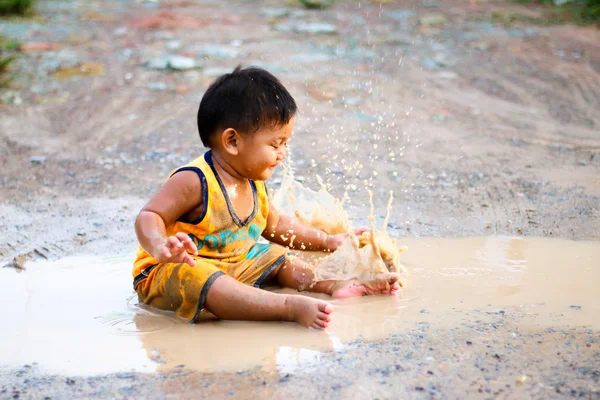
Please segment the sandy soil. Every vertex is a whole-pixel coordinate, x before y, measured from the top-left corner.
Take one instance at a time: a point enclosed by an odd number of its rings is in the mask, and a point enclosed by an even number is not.
[[[340,2],[328,10],[311,11],[277,1],[185,2],[96,1],[89,3],[55,0],[40,5],[40,19],[2,21],[0,33],[24,41],[58,43],[58,50],[26,53],[18,62],[22,72],[12,89],[3,89],[0,107],[0,259],[2,266],[20,255],[30,259],[54,259],[79,252],[110,256],[130,253],[136,247],[132,224],[138,210],[171,170],[204,152],[195,129],[195,111],[208,82],[240,62],[267,67],[285,82],[301,107],[291,153],[306,184],[316,187],[315,173],[321,173],[339,196],[348,188],[352,201],[349,212],[362,224],[368,213],[365,183],[374,191],[377,206],[384,207],[390,188],[396,195],[390,226],[398,236],[442,236],[517,235],[600,239],[600,32],[594,27],[501,26],[490,23],[491,11],[534,13],[538,11],[502,2]],[[284,377],[258,369],[234,374],[199,374],[189,370],[166,375],[124,374],[83,378],[41,375],[34,366],[0,367],[0,397],[50,398],[219,396],[315,398],[463,397],[568,397],[599,398],[598,332],[573,329],[520,332],[518,345],[510,340],[519,327],[518,316],[502,316],[502,323],[490,322],[442,330],[432,327],[375,343],[359,342],[342,353],[325,354],[319,364]],[[143,63],[157,57],[178,54],[202,60],[204,68],[184,71],[150,70]],[[144,17],[158,14],[194,17],[177,20],[176,26],[149,26]],[[58,70],[88,63],[100,64],[91,71],[60,78]],[[298,32],[316,22],[334,25],[336,33]],[[527,370],[537,376],[535,383],[514,381]],[[500,349],[510,349],[511,357],[497,356]]]

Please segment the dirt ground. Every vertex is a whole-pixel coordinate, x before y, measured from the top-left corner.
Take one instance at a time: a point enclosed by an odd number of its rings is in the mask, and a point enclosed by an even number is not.
[[[501,25],[497,17],[515,12],[534,16],[540,10],[501,1],[340,1],[327,10],[306,10],[293,2],[273,1],[49,1],[39,4],[39,16],[32,20],[1,20],[0,34],[24,43],[54,43],[43,51],[27,51],[17,62],[20,72],[11,89],[2,89],[0,109],[0,264],[5,265],[19,255],[27,259],[53,259],[81,253],[111,256],[130,254],[136,247],[133,224],[136,213],[172,169],[205,152],[195,130],[195,113],[204,89],[216,77],[240,63],[263,66],[278,76],[295,96],[300,110],[291,147],[298,175],[310,186],[317,187],[316,174],[321,174],[339,197],[347,189],[352,201],[348,210],[360,225],[369,213],[365,184],[374,191],[377,207],[384,207],[390,189],[396,194],[389,227],[400,237],[517,235],[599,240],[600,229],[600,31],[594,27]],[[237,373],[202,374],[185,370],[168,374],[122,374],[81,378],[42,374],[33,366],[0,366],[0,398],[170,398],[195,396],[301,398],[525,398],[600,397],[599,332],[575,328],[521,331],[518,345],[509,340],[520,325],[517,317],[504,315],[446,330],[419,326],[409,333],[374,343],[359,340],[342,352],[324,354],[319,363],[284,377],[258,368]],[[146,62],[176,55],[188,57],[202,67],[182,70],[151,69]],[[526,370],[537,377],[532,384],[514,380]]]

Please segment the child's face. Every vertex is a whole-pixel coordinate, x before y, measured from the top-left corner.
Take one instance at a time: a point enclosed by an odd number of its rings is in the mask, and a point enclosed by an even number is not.
[[[240,164],[241,170],[246,178],[254,180],[267,180],[272,174],[275,168],[286,156],[286,145],[293,132],[295,120],[293,116],[286,125],[281,125],[273,127],[267,127],[259,129],[256,133],[243,137],[240,146]]]

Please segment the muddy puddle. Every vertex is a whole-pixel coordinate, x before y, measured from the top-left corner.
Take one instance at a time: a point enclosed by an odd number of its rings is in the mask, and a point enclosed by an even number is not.
[[[16,367],[35,363],[41,369],[51,373],[74,375],[87,375],[127,371],[147,372],[186,368],[203,371],[238,370],[257,366],[282,373],[317,362],[324,351],[342,351],[348,343],[358,339],[374,340],[413,329],[419,323],[427,322],[438,328],[451,328],[468,320],[485,320],[486,316],[517,315],[523,327],[573,326],[600,329],[600,242],[581,242],[534,238],[487,237],[458,239],[401,239],[399,243],[409,247],[402,255],[402,262],[408,269],[408,286],[397,296],[381,296],[332,301],[335,307],[333,321],[327,332],[312,331],[287,323],[256,323],[213,321],[208,315],[202,323],[192,326],[168,313],[159,312],[139,305],[131,286],[131,257],[107,259],[72,257],[53,262],[27,264],[25,272],[9,268],[0,269],[1,292],[0,365]]]

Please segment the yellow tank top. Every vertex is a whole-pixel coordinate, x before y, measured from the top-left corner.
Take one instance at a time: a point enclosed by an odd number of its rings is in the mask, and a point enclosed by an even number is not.
[[[265,228],[269,210],[268,192],[263,181],[249,181],[253,193],[254,207],[250,215],[245,221],[241,221],[236,212],[224,186],[212,163],[210,151],[188,164],[173,171],[169,177],[179,172],[188,170],[196,172],[201,183],[203,210],[201,216],[196,220],[192,221],[181,219],[177,221],[171,226],[166,226],[166,235],[171,236],[179,232],[187,234],[197,246],[199,258],[209,262],[234,264],[249,258],[256,258],[261,254],[248,254],[254,251],[260,251],[261,246],[254,246]],[[142,271],[158,262],[140,246],[134,263],[133,276],[138,276]]]

